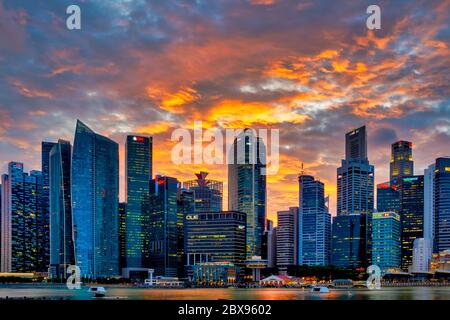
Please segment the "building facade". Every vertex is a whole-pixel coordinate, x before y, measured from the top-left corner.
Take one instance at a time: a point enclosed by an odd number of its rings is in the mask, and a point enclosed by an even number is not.
[[[400,215],[395,212],[374,212],[372,218],[372,263],[380,267],[383,273],[384,272],[390,269],[399,269],[401,265],[401,226]]]
[[[117,143],[94,132],[78,119],[76,127],[72,160],[72,208],[74,223],[75,258],[77,266],[81,268],[81,276],[88,278],[101,278],[119,275],[119,219],[118,214],[119,192],[119,149]]]
[[[372,256],[371,251],[371,215],[374,210],[374,168],[369,162],[367,155],[367,141],[366,126],[351,131],[346,134],[346,159],[342,160],[341,166],[337,170],[337,217],[333,220],[336,225],[333,225],[332,240],[332,264],[338,265],[344,267],[351,267],[357,265],[363,266],[370,265]],[[349,218],[344,218],[344,216],[349,216]]]
[[[127,212],[125,218],[125,265],[129,268],[143,268],[148,266],[149,260],[149,240],[148,236],[149,222],[149,213],[145,207],[149,194],[149,182],[152,177],[152,138],[139,136],[127,136],[125,147],[125,173],[126,184],[125,199]]]
[[[176,178],[161,176],[158,175],[150,181],[149,214],[149,239],[150,243],[149,258],[149,267],[155,270],[155,275],[159,276],[174,277],[178,276],[182,270],[182,257],[180,254],[180,247],[178,231],[179,230],[180,218],[178,204],[178,195],[179,183]]]
[[[404,177],[414,176],[414,165],[412,155],[412,143],[408,141],[397,141],[391,145],[391,150],[390,173],[390,182],[394,179],[400,179]]]
[[[432,250],[433,252],[432,244],[430,240],[425,238],[418,238],[414,240],[413,247],[413,260],[412,265],[409,271],[416,273],[426,273],[430,271],[430,265],[432,257]]]
[[[288,211],[277,211],[277,218],[278,223],[277,228],[277,264],[278,268],[282,270],[286,270],[288,266],[296,265],[298,261],[297,255],[298,253],[298,225],[299,207],[290,207]]]
[[[400,210],[400,194],[398,182],[398,179],[391,180],[393,181],[377,184],[377,212],[394,212],[398,213]]]
[[[209,179],[206,179],[208,173],[203,171],[195,174],[197,178],[196,180],[190,180],[183,183],[183,187],[190,191],[192,191],[194,195],[194,209],[196,213],[207,212],[218,212],[222,211],[223,186],[223,182],[213,180]]]
[[[187,266],[192,266],[200,263],[209,262],[227,262],[238,266],[242,266],[246,258],[246,232],[245,228],[246,222],[246,217],[245,213],[233,211],[223,211],[219,212],[205,212],[189,214],[185,216],[185,250],[187,258]]]
[[[331,216],[328,209],[324,192],[324,184],[314,179],[314,177],[302,174],[299,178],[299,200],[298,237],[298,265],[325,266],[330,263],[331,253]]]
[[[30,272],[43,271],[38,269],[44,262],[39,247],[38,221],[37,217],[41,214],[43,205],[42,201],[43,177],[41,171],[31,171],[29,174],[24,172],[23,164],[18,162],[10,162],[8,165],[8,173],[2,176],[2,197],[3,202],[2,207],[1,233],[2,239],[0,272]]]
[[[75,258],[73,236],[73,229],[71,179],[71,144],[67,141],[59,140],[53,147],[50,152],[49,173],[50,201],[50,276],[53,278],[67,278],[67,266],[75,264]]]
[[[401,183],[400,200],[400,213],[402,225],[402,261],[401,266],[403,270],[407,271],[412,264],[414,239],[423,238],[424,202],[424,175],[417,175],[419,176],[404,177],[400,179]]]
[[[436,167],[434,163],[430,165],[424,171],[424,238],[429,239],[433,244],[434,238],[434,220],[435,216],[434,211],[435,200],[434,187],[434,183],[435,173]]]
[[[248,258],[262,255],[262,238],[264,233],[266,214],[266,178],[265,174],[266,166],[266,148],[261,138],[257,137],[253,130],[249,129],[245,129],[235,140],[229,151],[228,163],[228,206],[229,210],[242,212],[246,213],[247,223],[246,229],[247,233],[246,239],[247,243],[246,252]]]
[[[440,253],[450,249],[450,157],[436,159],[434,183],[434,231],[435,229],[434,238],[434,253]]]

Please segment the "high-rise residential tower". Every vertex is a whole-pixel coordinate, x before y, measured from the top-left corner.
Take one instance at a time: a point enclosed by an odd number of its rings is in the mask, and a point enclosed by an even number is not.
[[[298,265],[325,266],[330,263],[331,245],[331,216],[328,209],[324,192],[324,184],[313,177],[308,175],[299,175],[299,208],[298,231]]]
[[[115,276],[119,274],[119,219],[118,214],[119,192],[119,149],[117,143],[94,132],[78,119],[76,127],[72,160],[72,206],[74,225],[75,259],[83,277],[95,278]]]
[[[390,175],[390,181],[396,178],[408,177],[414,175],[414,165],[412,157],[412,143],[408,141],[398,141],[393,143],[391,147]]]
[[[229,210],[234,211],[238,211],[246,213],[247,223],[247,245],[246,252],[248,258],[262,255],[262,238],[264,233],[266,214],[266,178],[265,174],[266,160],[266,148],[262,139],[256,136],[254,130],[250,129],[245,129],[235,140],[230,150],[230,154],[228,158],[228,204]]]
[[[49,156],[49,176],[50,198],[50,276],[53,278],[65,278],[68,276],[66,271],[68,266],[75,264],[75,259],[73,237],[73,227],[71,189],[71,146],[69,141],[60,140],[53,146]]]
[[[127,136],[125,149],[126,199],[125,234],[125,253],[126,259],[125,263],[127,268],[143,268],[148,266],[149,260],[149,213],[145,206],[149,196],[149,182],[152,177],[152,138],[139,136]]]
[[[38,268],[43,265],[43,257],[38,249],[39,244],[38,233],[38,224],[37,217],[41,214],[42,204],[43,177],[41,171],[31,171],[29,174],[24,172],[23,164],[18,162],[10,162],[8,165],[8,173],[2,176],[2,197],[3,202],[2,207],[1,233],[2,237],[1,242],[1,264],[0,268],[1,272],[30,272],[43,271]]]
[[[222,211],[223,183],[219,181],[208,179],[206,179],[208,173],[203,171],[199,173],[196,173],[197,179],[195,180],[190,180],[183,183],[183,187],[193,192],[195,201],[194,202],[194,209],[196,213],[205,212],[218,212]]]
[[[434,185],[434,228],[435,232],[434,243],[434,249],[435,253],[440,253],[446,250],[450,250],[450,157],[442,157],[436,159]]]

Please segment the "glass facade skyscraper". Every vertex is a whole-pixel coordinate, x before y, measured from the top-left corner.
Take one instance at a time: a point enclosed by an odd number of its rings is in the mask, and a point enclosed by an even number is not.
[[[369,162],[367,156],[367,138],[365,125],[362,127],[351,131],[346,134],[346,159],[342,161],[341,167],[337,168],[337,217],[334,218],[332,237],[332,264],[347,267],[358,265],[366,266],[370,264],[371,256],[371,215],[374,209],[374,168]],[[344,218],[344,216],[352,216],[348,218]]]
[[[247,244],[246,249],[247,257],[258,256],[262,256],[262,240],[264,232],[266,215],[266,176],[264,175],[266,164],[266,148],[261,138],[257,137],[254,131],[250,129],[245,129],[242,133],[238,135],[229,151],[228,163],[228,206],[229,210],[242,212],[246,213],[247,223]]]
[[[372,263],[380,267],[383,273],[393,268],[396,269],[400,268],[401,262],[401,223],[399,214],[394,212],[374,212],[372,219]]]
[[[403,270],[407,271],[412,264],[413,246],[414,240],[418,238],[423,238],[424,201],[424,178],[423,174],[418,176],[404,177],[400,179],[401,183],[400,188],[400,213],[402,228],[402,257],[401,266]]]
[[[37,231],[40,239],[40,245],[38,249],[42,258],[41,266],[40,267],[41,271],[47,271],[50,263],[50,193],[50,153],[52,149],[57,143],[53,142],[49,142],[43,141],[41,144],[41,168],[43,176],[42,205],[42,213],[40,217],[38,217],[39,230]]]
[[[60,140],[55,144],[50,152],[49,161],[50,212],[50,276],[53,278],[67,278],[66,270],[68,266],[75,264],[75,259],[73,237],[73,229],[71,187],[71,146],[69,141]]]
[[[404,177],[408,177],[414,175],[414,165],[412,157],[412,143],[408,141],[398,141],[393,143],[391,147],[390,175],[390,180],[397,179]]]
[[[131,268],[143,268],[148,266],[149,260],[149,240],[148,236],[149,220],[149,214],[145,207],[145,203],[148,199],[149,193],[149,182],[152,177],[152,138],[148,137],[134,136],[128,136],[126,140],[125,150],[126,154],[125,164],[126,182],[126,205],[125,227],[126,267]]]
[[[217,212],[222,211],[222,204],[223,184],[222,182],[208,179],[206,179],[208,172],[202,172],[195,174],[198,178],[195,180],[190,180],[183,183],[183,187],[193,192],[195,201],[194,202],[194,209],[196,213],[205,212]]]
[[[155,269],[155,275],[164,276],[175,277],[180,275],[182,266],[182,256],[179,254],[180,250],[180,244],[178,235],[179,221],[180,217],[178,203],[178,193],[179,183],[176,178],[161,176],[156,176],[156,178],[150,181],[149,213],[149,232],[150,250],[149,254],[150,262],[150,268]]]
[[[434,253],[440,253],[446,250],[450,250],[450,157],[442,158],[444,157],[436,159],[434,185],[434,212],[435,216],[434,223],[435,227],[434,248]]]
[[[119,254],[119,267],[120,271],[121,269],[126,267],[126,254],[125,237],[126,227],[125,229],[126,219],[126,203],[122,202],[120,203],[119,204]]]
[[[76,263],[80,268],[82,277],[94,278],[115,276],[119,274],[119,219],[118,215],[119,191],[119,157],[118,144],[111,140],[94,132],[78,119],[75,134],[72,162],[72,205],[74,224],[74,234]]]
[[[227,262],[242,266],[246,258],[246,233],[245,229],[246,219],[245,213],[232,211],[222,211],[220,212],[203,212],[190,214],[185,216],[185,249],[187,257],[187,265],[190,266],[200,263],[207,262]]]
[[[382,183],[377,185],[377,211],[382,212],[399,212],[400,208],[400,193],[399,189],[398,180],[394,179],[393,181]]]
[[[324,192],[324,184],[311,176],[305,175],[299,175],[299,196],[298,243],[298,265],[324,266],[330,264],[331,244],[331,216],[328,209]]]
[[[39,271],[44,261],[39,249],[38,234],[39,227],[37,217],[41,214],[42,206],[43,177],[41,171],[32,171],[28,174],[24,172],[23,163],[12,162],[8,164],[8,174],[2,175],[2,195],[3,203],[2,208],[1,233],[2,237],[1,256],[1,272],[32,272]]]

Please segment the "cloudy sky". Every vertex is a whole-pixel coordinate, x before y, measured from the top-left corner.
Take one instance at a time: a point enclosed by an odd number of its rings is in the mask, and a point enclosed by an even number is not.
[[[54,1],[0,0],[0,171],[5,172],[8,161],[23,161],[27,170],[40,168],[40,144],[42,140],[73,139],[76,119],[80,119],[97,132],[108,136],[121,144],[121,184],[123,189],[123,164],[125,135],[135,133],[150,135],[154,138],[154,172],[177,177],[183,181],[194,177],[193,172],[203,169],[210,171],[210,178],[224,181],[226,190],[226,166],[175,165],[170,162],[171,134],[177,128],[192,128],[194,120],[202,120],[205,127],[234,128],[275,128],[280,130],[280,171],[268,178],[268,216],[274,218],[276,212],[298,204],[297,178],[301,162],[305,162],[305,171],[323,180],[331,199],[331,213],[335,214],[336,170],[344,153],[344,133],[365,123],[368,127],[369,158],[376,168],[376,182],[384,182],[388,176],[390,144],[400,138],[414,143],[415,170],[417,175],[438,156],[450,155],[450,1],[396,1],[316,0],[312,1],[268,0],[199,0],[195,1],[137,0]],[[366,27],[366,6],[377,3],[382,9],[381,30],[369,31]],[[71,3],[81,6],[82,30],[69,31],[66,27],[66,9]]]

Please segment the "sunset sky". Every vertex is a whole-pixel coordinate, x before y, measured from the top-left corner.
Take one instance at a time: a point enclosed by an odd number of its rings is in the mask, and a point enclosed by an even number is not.
[[[205,170],[210,172],[209,178],[224,181],[226,190],[227,166],[175,165],[170,162],[171,134],[177,128],[192,128],[195,120],[202,120],[205,127],[234,128],[275,128],[280,130],[280,171],[268,178],[268,217],[274,218],[277,211],[298,205],[298,175],[302,161],[305,165],[305,172],[323,180],[331,200],[331,214],[336,215],[336,169],[344,155],[344,135],[348,130],[367,124],[370,162],[375,165],[376,183],[388,179],[390,144],[399,139],[412,141],[416,175],[421,173],[436,157],[450,154],[450,1],[362,1],[222,0],[166,1],[123,0],[61,1],[0,0],[0,172],[5,173],[8,161],[24,161],[26,170],[40,169],[40,141],[73,140],[77,117],[97,132],[107,136],[121,144],[121,196],[123,200],[124,141],[127,134],[152,135],[154,140],[154,172],[176,177],[183,181],[194,178],[194,172]],[[366,8],[371,4],[379,4],[382,11],[381,30],[369,31],[366,27]],[[66,28],[66,9],[71,3],[81,6],[82,29],[70,31]]]

